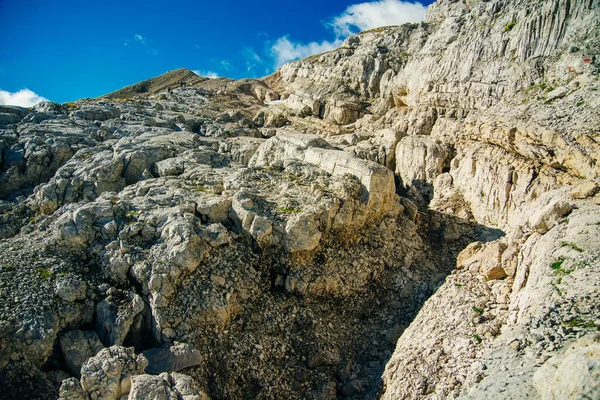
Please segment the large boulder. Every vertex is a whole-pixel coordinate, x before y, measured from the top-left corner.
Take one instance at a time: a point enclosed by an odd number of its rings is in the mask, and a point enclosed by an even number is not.
[[[81,369],[81,386],[91,399],[104,400],[118,400],[123,396],[128,394],[131,388],[132,380],[132,376],[144,374],[144,371],[147,365],[147,361],[143,355],[135,355],[133,348],[127,348],[119,346],[114,346],[102,350],[96,355],[85,362]]]
[[[141,323],[141,314],[144,309],[144,302],[140,296],[130,291],[122,291],[113,288],[109,290],[109,296],[97,304],[96,309],[96,329],[102,342],[107,346],[118,345],[122,345],[132,326]]]
[[[142,352],[148,361],[148,365],[146,368],[146,372],[153,374],[158,374],[164,372],[171,372],[198,365],[203,361],[202,354],[189,344],[180,343],[169,347],[152,349]]]
[[[59,342],[63,357],[65,361],[68,370],[73,376],[80,377],[80,371],[83,364],[90,358],[96,355],[101,350],[104,348],[95,331],[85,331],[75,330],[67,333],[60,337]]]
[[[446,147],[427,136],[407,136],[400,140],[396,148],[396,173],[402,180],[403,184],[407,187],[413,185],[433,184],[434,180],[442,173],[447,160],[450,156],[450,152]]]
[[[208,400],[209,398],[206,394],[191,377],[183,374],[175,373],[169,374],[163,373],[157,376],[149,375],[139,375],[132,378],[131,390],[128,397],[129,400]]]
[[[385,215],[393,209],[393,205],[396,201],[394,175],[389,169],[377,163],[362,159],[346,152],[332,149],[328,143],[318,136],[296,134],[294,135],[276,136],[269,139],[260,146],[250,162],[250,166],[266,166],[281,165],[283,161],[292,158],[314,165],[331,175],[336,176],[347,174],[354,176],[361,182],[363,190],[360,200],[366,205],[368,218],[377,219]]]

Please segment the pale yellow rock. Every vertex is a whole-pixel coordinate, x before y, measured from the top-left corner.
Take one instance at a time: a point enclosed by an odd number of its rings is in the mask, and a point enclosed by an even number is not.
[[[576,186],[571,190],[569,194],[571,198],[576,199],[585,199],[594,196],[598,192],[599,188],[594,181],[586,181]]]

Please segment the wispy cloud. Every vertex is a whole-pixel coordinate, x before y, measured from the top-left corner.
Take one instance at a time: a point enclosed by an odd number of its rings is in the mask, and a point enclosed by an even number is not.
[[[215,79],[219,77],[219,76],[216,72],[210,71],[192,70],[196,75],[209,78],[211,79]]]
[[[420,22],[424,19],[426,11],[426,7],[418,2],[413,3],[396,0],[379,0],[381,1],[359,3],[350,6],[341,14],[333,19],[328,25],[332,27],[338,37],[344,37],[362,31],[384,26],[397,25],[408,23]]]
[[[13,93],[6,91],[0,90],[0,105],[12,105],[24,107],[31,107],[43,101],[49,101],[44,97],[39,95],[32,91],[28,89],[23,89]]]
[[[232,68],[231,64],[226,60],[222,60],[221,63],[221,65],[225,70],[230,71]]]
[[[150,42],[147,37],[145,37],[140,34],[134,34],[133,36],[133,40],[129,39],[124,40],[124,45],[127,46],[131,43],[138,44],[147,48],[148,55],[149,54],[153,56],[156,56],[160,54],[159,50],[155,48],[150,46],[149,43]]]
[[[146,40],[143,36],[139,34],[135,34],[134,36],[134,40],[139,43],[143,45],[146,45]]]
[[[287,35],[280,38],[272,45],[271,50],[275,60],[275,66],[278,67],[289,61],[302,58],[332,50],[340,46],[342,42],[342,39],[337,39],[331,42],[325,40],[319,43],[317,42],[312,42],[305,44],[291,41]]]
[[[391,25],[397,25],[405,23],[422,21],[425,15],[426,7],[417,2],[413,3],[399,0],[380,0],[351,5],[342,13],[324,24],[335,33],[335,39],[330,41],[326,40],[319,42],[302,43],[290,40],[288,35],[279,38],[269,48],[274,61],[275,67],[279,67],[286,62],[324,52],[334,49],[340,46],[344,38],[360,31]]]

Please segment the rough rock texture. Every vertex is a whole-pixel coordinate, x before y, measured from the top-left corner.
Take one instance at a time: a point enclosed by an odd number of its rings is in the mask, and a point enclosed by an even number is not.
[[[65,104],[41,103],[31,109],[0,106],[0,385],[6,398],[249,398],[553,399],[597,397],[600,258],[600,167],[599,1],[545,1],[492,0],[487,2],[441,0],[430,6],[424,23],[374,29],[347,38],[342,48],[287,64],[264,80],[208,80],[185,70],[176,70],[103,97]]]
[[[153,374],[159,374],[168,371],[176,371],[202,364],[202,353],[198,351],[188,344],[181,343],[166,348],[152,349],[141,352],[148,361],[148,365],[146,368],[146,372]]]
[[[74,330],[60,337],[59,343],[68,371],[75,377],[80,378],[80,370],[85,361],[94,356],[101,350],[104,348],[95,331],[84,331]]]
[[[132,386],[128,398],[132,400],[143,400],[147,399],[158,400],[208,400],[209,398],[198,386],[196,382],[190,377],[183,374],[175,373],[169,374],[163,373],[157,376],[145,375],[139,375],[132,378]]]
[[[147,364],[147,360],[141,355],[136,356],[132,348],[127,348],[116,346],[101,350],[97,355],[85,362],[81,369],[81,386],[90,398],[108,400],[114,400],[118,399],[130,392],[132,385],[132,376],[142,374]]]

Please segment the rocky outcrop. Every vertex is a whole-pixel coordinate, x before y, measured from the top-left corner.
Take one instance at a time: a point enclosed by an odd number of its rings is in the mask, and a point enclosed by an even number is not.
[[[204,79],[182,69],[106,96],[62,105],[45,102],[29,110],[0,106],[0,382],[7,397],[83,399],[88,398],[347,398],[466,399],[565,398],[597,395],[598,259],[599,130],[597,1],[439,1],[430,7],[424,23],[381,28],[348,37],[340,49],[287,64],[263,80]]]
[[[180,370],[198,365],[202,363],[202,354],[198,351],[188,344],[180,343],[167,348],[150,349],[143,352],[144,357],[148,360],[148,365],[146,368],[146,372],[153,374],[159,374],[165,372],[171,372]]]
[[[73,330],[60,337],[59,342],[63,357],[67,365],[68,371],[75,377],[80,378],[80,371],[83,364],[90,358],[96,355],[101,350],[104,348],[95,331],[85,331]]]
[[[140,375],[132,377],[132,386],[129,395],[129,399],[141,400],[145,399],[168,400],[172,399],[193,400],[208,400],[209,398],[198,386],[191,377],[181,374],[176,373],[170,374],[163,373],[158,376],[144,375]]]
[[[91,398],[109,400],[116,400],[129,393],[132,387],[132,376],[142,374],[147,362],[142,355],[135,356],[133,348],[126,348],[118,346],[114,346],[102,350],[96,355],[85,362],[81,369],[81,382],[79,387],[74,380],[67,380],[63,382],[60,392],[62,399],[77,398]]]

